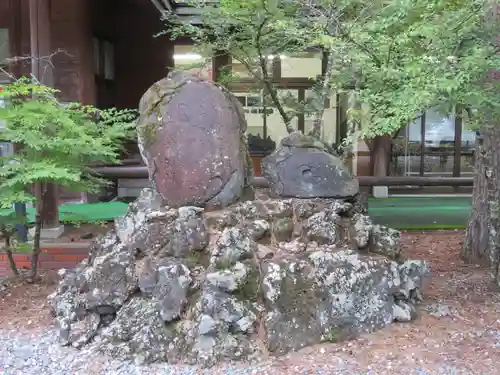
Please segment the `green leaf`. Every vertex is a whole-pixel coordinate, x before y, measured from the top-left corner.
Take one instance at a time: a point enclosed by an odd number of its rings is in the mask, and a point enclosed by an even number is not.
[[[107,182],[91,175],[89,166],[96,163],[114,164],[119,162],[124,143],[135,136],[135,111],[114,109],[100,110],[90,106],[85,106],[78,103],[71,103],[64,106],[59,103],[55,95],[57,91],[26,79],[25,77],[6,86],[0,94],[9,104],[4,108],[0,108],[0,119],[5,124],[0,139],[20,145],[18,152],[13,156],[0,158],[0,208],[8,208],[17,202],[31,202],[35,199],[28,192],[35,183],[54,183],[79,191],[90,191]]]

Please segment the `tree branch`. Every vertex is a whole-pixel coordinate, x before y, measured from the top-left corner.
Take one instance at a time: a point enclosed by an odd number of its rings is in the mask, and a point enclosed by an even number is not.
[[[272,84],[269,75],[267,68],[267,56],[264,56],[261,45],[261,35],[263,30],[269,19],[265,18],[259,26],[257,30],[257,34],[255,39],[258,56],[261,70],[262,74],[262,81],[272,100],[277,109],[285,123],[286,130],[290,135],[294,130],[290,123],[291,121],[280,101],[275,88]]]

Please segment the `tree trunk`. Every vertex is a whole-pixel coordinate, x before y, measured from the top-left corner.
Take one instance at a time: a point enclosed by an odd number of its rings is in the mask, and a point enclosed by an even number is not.
[[[333,67],[335,56],[332,51],[329,51],[327,61],[327,65],[322,77],[322,83],[319,95],[319,97],[321,104],[319,109],[315,115],[313,122],[313,126],[312,135],[317,139],[321,139],[321,133],[323,124],[323,120],[325,109],[326,100],[327,100],[330,93],[331,79],[332,77]]]
[[[377,136],[372,140],[369,145],[371,156],[371,163],[372,175],[378,177],[384,177],[389,175],[389,169],[391,153],[392,138],[391,135],[385,135],[381,136]]]
[[[52,65],[49,58],[53,52],[51,44],[51,0],[29,0],[30,43],[32,70],[32,74],[36,81],[43,85],[50,87],[54,87],[54,73]],[[58,209],[59,197],[59,190],[57,185],[53,184],[46,184],[43,198],[45,207],[44,222],[43,224],[44,228],[53,228],[59,225]],[[36,199],[42,199],[39,194]]]
[[[41,246],[41,233],[43,221],[42,210],[42,204],[38,203],[37,208],[35,219],[35,231],[33,243],[33,247],[31,261],[31,266],[29,282],[35,282],[37,277],[38,271],[38,262]]]
[[[472,263],[477,263],[491,268],[495,283],[500,285],[499,270],[500,236],[500,153],[497,149],[500,142],[500,126],[492,126],[486,128],[477,136],[475,154],[475,176],[472,201],[472,211],[468,223],[464,245],[461,252],[462,260]]]
[[[13,255],[12,248],[11,240],[12,236],[13,235],[9,234],[5,236],[5,252],[7,256],[10,266],[11,269],[14,275],[19,279],[20,275]]]

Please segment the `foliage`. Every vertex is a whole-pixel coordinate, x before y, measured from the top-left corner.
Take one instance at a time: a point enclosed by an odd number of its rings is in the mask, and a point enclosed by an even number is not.
[[[87,217],[82,215],[78,215],[73,217],[69,219],[65,219],[63,222],[68,225],[78,228],[85,224],[89,224],[101,227],[105,227],[108,223],[108,221],[104,220],[94,219],[90,219]]]
[[[291,125],[292,118],[298,113],[306,111],[304,103],[300,103],[287,96],[280,96],[272,77],[272,69],[273,61],[281,55],[296,52],[302,52],[313,44],[307,29],[296,25],[297,7],[293,2],[281,0],[221,0],[216,7],[195,1],[192,5],[201,8],[200,22],[203,26],[192,25],[184,21],[181,17],[170,13],[166,18],[166,31],[173,40],[181,36],[188,36],[193,39],[195,45],[204,56],[216,56],[222,53],[227,53],[233,59],[239,62],[259,85],[264,94],[264,100],[267,105],[272,105],[277,108],[289,132],[294,130]],[[231,73],[223,70],[223,82],[227,84],[240,78],[235,72]]]
[[[485,121],[481,114],[492,112],[499,104],[497,82],[484,82],[489,71],[499,66],[499,57],[496,53],[497,46],[494,42],[498,28],[498,20],[486,15],[493,3],[483,0],[377,0],[369,2],[357,0],[317,0],[303,2],[305,16],[310,24],[317,20],[312,31],[317,34],[315,39],[332,52],[336,57],[335,69],[331,78],[338,87],[351,85],[357,100],[369,109],[368,126],[361,128],[361,135],[368,138],[393,133],[411,122],[426,108],[435,107],[449,114],[456,105],[470,109],[470,122],[477,126]],[[365,114],[359,109],[349,112],[359,124]]]
[[[90,165],[100,161],[111,164],[118,163],[122,144],[133,135],[133,113],[127,110],[121,111],[115,109],[99,110],[93,107],[72,103],[62,106],[55,97],[57,91],[24,78],[5,86],[0,96],[9,103],[5,108],[0,108],[0,119],[5,123],[2,132],[2,140],[19,145],[19,150],[11,157],[4,157],[0,169],[0,208],[11,208],[13,202],[24,202],[33,201],[33,197],[26,188],[34,184],[50,182],[81,191],[92,191],[105,181],[91,174]]]
[[[191,36],[200,50],[209,57],[226,50],[234,60],[238,60],[266,91],[266,99],[276,106],[287,126],[297,113],[317,114],[319,119],[322,115],[324,99],[332,91],[340,92],[349,90],[355,101],[363,106],[353,107],[348,111],[354,127],[362,137],[369,138],[396,132],[417,118],[424,109],[433,107],[450,114],[457,106],[468,110],[468,125],[478,127],[486,121],[484,115],[495,116],[500,100],[497,80],[486,81],[485,77],[499,66],[496,39],[499,24],[495,4],[488,0],[344,0],[299,0],[291,2],[282,0],[221,0],[218,7],[195,3],[202,10],[200,18],[203,27],[188,24],[172,14],[167,17],[167,32],[174,37]],[[289,98],[279,97],[270,75],[270,56],[303,51],[312,45],[328,53],[328,68],[321,77],[316,77],[313,98],[307,102],[295,103]]]
[[[217,7],[205,4],[192,4],[201,9],[200,22],[204,27],[197,26],[185,22],[181,17],[171,14],[166,19],[166,30],[173,39],[187,35],[192,38],[196,46],[208,56],[215,56],[221,52],[228,53],[246,67],[255,78],[261,79],[268,70],[262,68],[262,59],[269,63],[269,56],[276,56],[285,52],[302,51],[309,39],[305,30],[293,28],[295,7],[292,2],[271,0],[221,0]]]
[[[13,254],[13,247],[12,239],[14,238],[16,231],[16,224],[25,224],[26,218],[13,211],[9,210],[2,210],[0,213],[0,237],[4,240],[3,249],[6,254],[12,271],[15,276],[18,277],[20,276]]]
[[[2,140],[17,145],[18,149],[14,155],[2,157],[0,161],[0,209],[11,210],[14,203],[34,202],[35,198],[31,192],[33,185],[41,186],[41,201],[44,197],[46,184],[53,183],[78,191],[93,191],[107,181],[92,174],[90,166],[96,163],[118,163],[122,146],[134,133],[134,113],[128,110],[120,111],[115,109],[99,110],[91,106],[86,106],[76,103],[61,105],[56,96],[57,90],[41,85],[25,77],[3,87],[0,96],[7,104],[4,108],[0,108],[0,119],[3,123],[1,134]],[[38,202],[33,261],[32,277],[36,277],[36,262],[40,247],[39,235],[44,213],[42,209],[44,202]]]

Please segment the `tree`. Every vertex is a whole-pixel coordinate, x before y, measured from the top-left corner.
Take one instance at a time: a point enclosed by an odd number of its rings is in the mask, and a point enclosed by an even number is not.
[[[253,62],[259,62],[273,51],[264,48],[255,54],[257,43],[251,43],[266,38],[266,48],[282,39],[278,53],[294,46],[300,49],[307,45],[318,45],[329,54],[330,71],[316,82],[322,89],[351,87],[349,94],[359,106],[350,109],[352,139],[359,137],[366,139],[371,149],[375,175],[387,174],[388,158],[392,136],[417,118],[422,111],[433,107],[445,114],[455,112],[457,116],[465,116],[469,127],[478,131],[475,159],[476,175],[473,196],[473,209],[468,226],[462,257],[468,261],[479,262],[491,267],[496,281],[500,285],[499,267],[500,255],[500,156],[496,146],[500,141],[500,96],[498,74],[493,74],[500,65],[497,42],[499,21],[496,4],[488,0],[375,0],[368,2],[360,0],[300,0],[292,2],[250,0],[237,3],[223,0],[220,7],[209,14],[221,15],[219,21],[210,19],[205,28],[191,28],[196,41],[231,53],[238,60],[238,53],[249,59],[247,65],[251,68]],[[266,87],[269,81],[262,70],[255,73],[255,79],[262,79]],[[260,20],[267,27],[262,35],[255,32]],[[270,19],[267,9],[280,11]],[[289,29],[292,42],[284,34]]]
[[[30,189],[37,183],[43,191],[41,201],[36,202],[36,211],[35,230],[30,278],[34,280],[37,274],[38,256],[40,252],[40,236],[42,223],[44,186],[53,183],[79,191],[92,191],[107,181],[93,175],[89,166],[95,162],[118,163],[123,143],[134,135],[133,112],[128,110],[120,111],[115,109],[101,110],[88,106],[72,103],[64,106],[59,103],[56,97],[57,90],[46,87],[26,78],[22,78],[4,86],[0,94],[0,99],[5,99],[8,104],[4,108],[0,108],[0,118],[3,122],[2,140],[18,145],[20,149],[12,157],[4,157],[0,166],[0,208],[10,209],[13,203],[36,201]]]
[[[500,257],[500,154],[497,147],[500,142],[500,91],[498,69],[500,62],[497,43],[499,26],[498,7],[495,3],[485,0],[406,0],[402,1],[388,0],[375,1],[368,4],[357,0],[329,1],[316,0],[303,3],[309,10],[308,17],[331,18],[336,28],[319,30],[341,62],[338,67],[339,73],[333,78],[353,80],[353,90],[358,102],[369,108],[369,124],[358,131],[359,135],[372,140],[372,146],[384,137],[390,140],[390,136],[416,118],[421,111],[433,107],[447,114],[454,112],[459,116],[464,116],[469,127],[478,131],[475,159],[475,178],[473,196],[473,208],[468,225],[462,256],[466,261],[477,262],[491,267],[496,283],[500,285],[499,265]],[[362,111],[353,112],[359,119]]]
[[[12,201],[8,206],[7,204],[8,200],[16,197],[12,196],[10,197],[5,197],[0,203],[0,209],[3,209],[0,213],[0,236],[4,241],[4,247],[3,249],[8,259],[11,270],[15,277],[19,278],[20,274],[15,261],[13,253],[13,242],[12,240],[16,233],[16,224],[25,224],[26,218],[13,211],[12,206],[16,203],[20,203],[17,201]]]
[[[330,85],[337,87],[351,87],[350,94],[360,106],[349,110],[353,125],[349,133],[365,139],[371,151],[374,175],[387,175],[392,136],[419,116],[420,111],[441,103],[442,93],[449,88],[449,67],[451,63],[446,60],[437,62],[442,55],[435,56],[436,36],[456,28],[456,13],[450,13],[450,7],[447,1],[436,2],[425,0],[410,1],[378,0],[369,2],[356,0],[301,0],[306,25],[315,25],[313,31],[319,35],[315,37],[328,52],[331,58],[332,74],[327,76]],[[454,47],[450,44],[446,46],[446,53],[452,53]],[[367,122],[369,126],[361,127],[361,122]],[[451,43],[460,39],[458,35]]]
[[[279,62],[279,56],[287,53],[302,52],[307,48],[314,46],[314,40],[311,34],[304,25],[298,25],[298,6],[293,2],[278,0],[221,0],[217,6],[208,5],[203,2],[193,2],[201,9],[200,16],[200,25],[192,25],[185,22],[182,17],[172,14],[166,15],[166,32],[174,39],[181,36],[188,36],[194,41],[195,45],[204,55],[211,56],[226,54],[241,63],[254,80],[258,83],[264,94],[264,106],[271,105],[277,109],[289,133],[295,130],[291,123],[293,118],[299,113],[316,113],[317,123],[321,123],[324,110],[324,98],[326,89],[317,94],[323,98],[321,106],[316,106],[313,100],[300,103],[289,96],[280,96],[272,76],[272,66],[275,62]],[[239,78],[233,74],[225,74],[224,79],[225,83]],[[320,77],[317,81],[325,81]],[[319,136],[320,131],[314,133]]]
[[[495,282],[500,286],[500,276],[499,271],[500,253],[500,151],[497,147],[500,142],[500,83],[498,71],[500,64],[500,57],[498,53],[498,32],[499,28],[498,5],[484,1],[477,1],[477,9],[469,24],[470,33],[463,43],[463,54],[458,58],[462,65],[459,74],[466,77],[466,85],[461,86],[454,94],[454,101],[465,109],[466,117],[471,126],[478,131],[476,140],[475,159],[475,175],[472,207],[472,211],[468,224],[465,241],[461,254],[465,261],[482,264],[491,268]]]

